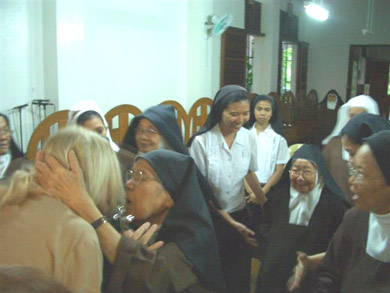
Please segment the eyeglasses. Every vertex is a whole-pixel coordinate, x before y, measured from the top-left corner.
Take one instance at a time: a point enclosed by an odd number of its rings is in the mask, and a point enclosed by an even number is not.
[[[309,178],[313,176],[315,173],[315,172],[308,170],[291,169],[290,168],[289,173],[292,175],[296,177],[299,177],[297,176],[301,175],[305,178]]]
[[[135,185],[137,186],[144,180],[151,180],[159,182],[161,182],[157,179],[152,177],[146,176],[145,176],[143,172],[139,170],[133,170],[131,169],[126,172],[126,181],[134,180]]]
[[[0,129],[0,136],[9,136],[13,134],[13,130],[12,130],[9,128],[2,128],[4,129]]]
[[[352,163],[348,162],[349,171],[349,175],[354,178],[354,183],[358,183],[358,184],[362,182],[363,181],[367,181],[375,179],[381,178],[380,176],[372,177],[368,178],[366,177],[361,173],[357,170],[357,169]]]
[[[157,134],[160,133],[156,130],[151,128],[142,128],[138,126],[135,129],[135,133],[140,134],[145,134],[146,136],[155,135],[153,134]]]

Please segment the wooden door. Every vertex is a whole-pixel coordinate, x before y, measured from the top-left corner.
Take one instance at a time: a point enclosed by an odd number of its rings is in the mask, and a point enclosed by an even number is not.
[[[296,89],[296,93],[297,93],[301,92],[306,93],[307,89],[307,78],[308,62],[308,58],[309,44],[305,42],[298,42],[298,46],[297,69]]]
[[[369,95],[377,101],[380,111],[380,113],[386,117],[390,116],[389,115],[389,108],[390,104],[389,97],[387,94],[387,90],[389,81],[389,62],[377,61],[368,61],[367,63],[366,80],[366,84],[370,84],[370,90]]]
[[[237,28],[230,27],[222,36],[221,57],[221,70],[220,83],[221,87],[228,85],[239,85],[246,88],[246,62],[247,40],[247,34],[245,30]]]

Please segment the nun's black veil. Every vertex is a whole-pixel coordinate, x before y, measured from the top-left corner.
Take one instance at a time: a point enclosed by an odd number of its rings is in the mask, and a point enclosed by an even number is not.
[[[364,139],[364,143],[369,146],[378,165],[385,179],[387,184],[390,185],[390,158],[389,154],[390,150],[390,130],[384,130],[379,132],[378,132],[373,135],[369,137]]]
[[[335,89],[332,89],[328,91],[323,99],[317,104],[323,105],[321,104],[326,104],[327,102],[327,98],[329,94],[333,94],[336,95],[337,99],[337,107],[342,106],[340,105],[344,104],[343,99],[342,101],[341,97]]]
[[[201,189],[199,185],[197,168],[192,158],[188,156],[174,152],[160,149],[141,155],[138,159],[144,159],[148,162],[158,175],[163,185],[174,200],[174,205],[168,214],[163,223],[158,235],[158,240],[162,240],[165,242],[175,242],[194,266],[199,279],[206,285],[214,289],[222,289],[224,285],[220,263],[216,238],[209,211],[206,203],[203,198]]]
[[[14,141],[14,140],[12,137],[10,145],[10,149],[12,157],[12,159],[14,159],[18,158],[23,157],[23,154],[18,147]],[[0,117],[3,117],[6,121],[7,125],[10,126],[8,117],[4,114],[0,113]]]
[[[256,106],[259,101],[268,101],[271,103],[272,109],[272,116],[269,122],[271,125],[274,131],[282,136],[284,136],[284,134],[283,125],[281,121],[277,104],[274,98],[270,96],[266,95],[260,95],[256,94],[252,99],[251,101],[250,108],[250,117],[249,121],[245,124],[245,127],[249,129],[253,126],[256,121],[255,114],[255,110]]]
[[[222,112],[226,109],[229,104],[243,100],[249,100],[248,95],[246,89],[240,86],[236,85],[229,85],[225,86],[218,91],[214,98],[212,106],[206,122],[204,126],[195,134],[188,140],[187,146],[190,147],[194,138],[197,136],[206,132],[213,128],[216,124],[220,122],[222,117]]]
[[[363,139],[370,136],[375,133],[384,130],[390,130],[390,122],[381,116],[373,114],[366,113],[362,113],[357,115],[352,118],[348,122],[343,128],[340,133],[340,136],[346,135],[350,138],[354,140],[356,143],[361,144]]]
[[[183,142],[183,138],[178,126],[174,107],[170,105],[158,105],[152,107],[148,109],[143,113],[133,118],[131,123],[128,128],[122,143],[122,146],[126,149],[132,150],[133,149],[138,149],[136,144],[135,137],[135,130],[139,123],[142,118],[148,119],[158,130],[162,136],[168,143],[172,150],[185,154],[188,152]]]

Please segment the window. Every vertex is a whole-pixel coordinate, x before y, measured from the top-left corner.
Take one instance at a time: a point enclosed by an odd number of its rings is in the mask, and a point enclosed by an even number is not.
[[[292,83],[293,61],[293,44],[289,42],[282,42],[282,54],[281,67],[280,94],[282,95],[286,92],[292,90]]]
[[[247,46],[246,65],[246,87],[249,93],[250,91],[251,93],[253,82],[253,65],[254,45],[254,36],[250,35],[248,35],[247,40]]]
[[[388,82],[387,95],[390,95],[390,63],[389,65],[389,71]]]

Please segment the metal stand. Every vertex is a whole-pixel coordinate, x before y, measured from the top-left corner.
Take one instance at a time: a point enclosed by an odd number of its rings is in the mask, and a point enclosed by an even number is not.
[[[34,99],[36,100],[32,100],[32,109],[34,105],[38,107],[39,119],[37,125],[44,119],[46,118],[47,114],[46,110],[48,105],[53,107],[53,113],[55,110],[55,105],[52,103],[51,103],[49,99]],[[34,110],[33,113],[33,126],[35,130],[35,123],[34,114]]]

